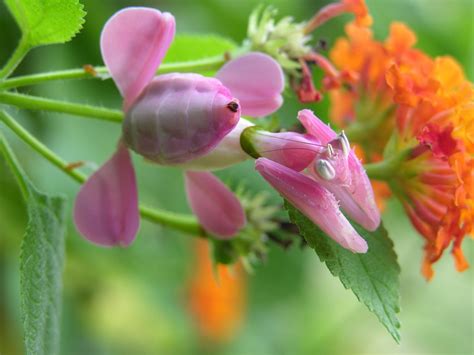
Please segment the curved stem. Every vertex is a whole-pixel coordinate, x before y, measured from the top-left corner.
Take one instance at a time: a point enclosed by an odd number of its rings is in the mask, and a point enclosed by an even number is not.
[[[9,76],[15,69],[30,49],[30,47],[24,37],[22,37],[18,45],[12,55],[0,71],[0,80],[5,78]],[[0,83],[0,86],[4,83]]]
[[[109,73],[106,67],[102,66],[94,67],[86,64],[83,68],[79,69],[64,70],[30,75],[20,76],[0,82],[0,89],[7,89],[36,84],[55,80],[78,79],[92,79],[90,78],[106,79],[109,77]],[[167,64],[162,64],[157,71],[158,74],[163,74],[173,72],[204,72],[218,69],[225,63],[228,58],[224,55],[215,56],[198,60],[171,63]]]
[[[79,183],[84,183],[87,179],[86,175],[71,168],[71,165],[49,149],[28,132],[9,115],[6,112],[0,111],[0,121],[2,121],[21,139],[51,163]],[[204,230],[193,216],[189,215],[179,214],[146,206],[140,205],[140,213],[142,217],[148,220],[186,233],[196,237],[201,237],[205,236]],[[0,148],[2,148],[1,143]]]
[[[3,155],[6,161],[17,181],[21,192],[25,200],[29,195],[28,183],[27,182],[19,164],[3,134],[0,131],[0,153],[3,152],[2,156]]]
[[[120,123],[123,119],[123,112],[118,110],[114,110],[82,104],[73,103],[38,97],[23,94],[6,92],[0,92],[0,103],[2,103],[26,109],[51,111],[56,112],[67,113],[80,116],[87,117]]]

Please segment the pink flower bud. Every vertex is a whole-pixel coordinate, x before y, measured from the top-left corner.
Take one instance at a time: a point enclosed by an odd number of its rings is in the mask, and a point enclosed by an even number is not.
[[[244,130],[241,137],[241,144],[243,149],[250,155],[255,158],[264,157],[279,163],[292,169],[298,171],[304,170],[315,158],[318,152],[322,150],[323,148],[314,137],[293,132],[271,133],[254,126]]]
[[[197,74],[188,74],[174,73],[156,77],[135,101],[128,111],[123,126],[124,138],[130,148],[150,160],[162,164],[173,164],[182,163],[204,155],[217,145],[236,125],[240,117],[240,106],[238,100],[234,99],[229,90],[216,79],[212,78],[207,78]]]

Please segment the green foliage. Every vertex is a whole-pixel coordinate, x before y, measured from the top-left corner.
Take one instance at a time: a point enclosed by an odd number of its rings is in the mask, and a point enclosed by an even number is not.
[[[22,31],[23,37],[29,47],[66,42],[72,39],[80,30],[84,22],[84,17],[86,13],[83,10],[83,5],[77,0],[5,0],[7,5],[17,22]]]
[[[197,60],[214,56],[221,55],[225,52],[234,50],[237,46],[235,42],[217,35],[204,35],[184,34],[182,35],[177,35],[165,57],[164,63],[169,63],[186,61]]]
[[[59,354],[61,296],[62,290],[62,276],[64,260],[64,243],[66,219],[65,211],[66,199],[61,196],[50,196],[38,191],[29,180],[19,165],[4,138],[0,134],[0,150],[4,155],[18,181],[27,205],[28,222],[25,235],[21,243],[20,266],[20,291],[21,314],[24,332],[25,349],[27,354]]]
[[[397,262],[397,257],[393,249],[393,244],[382,224],[375,232],[369,232],[355,223],[352,223],[361,236],[367,241],[369,248],[367,254],[356,254],[342,247],[330,238],[326,234],[294,207],[284,202],[291,221],[297,225],[301,234],[310,246],[315,250],[321,261],[325,263],[332,274],[338,277],[346,289],[351,289],[358,299],[366,305],[370,311],[374,313],[396,341],[400,341],[399,329],[400,325],[396,315],[400,311],[399,304],[399,278],[400,268]]]

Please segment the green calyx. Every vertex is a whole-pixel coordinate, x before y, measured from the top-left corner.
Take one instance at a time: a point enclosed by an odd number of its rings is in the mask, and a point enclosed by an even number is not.
[[[251,126],[243,130],[240,137],[240,143],[241,147],[247,154],[256,159],[260,158],[261,156],[256,149],[256,148],[253,143],[255,135],[259,133],[258,132],[262,130],[262,129],[256,126]]]

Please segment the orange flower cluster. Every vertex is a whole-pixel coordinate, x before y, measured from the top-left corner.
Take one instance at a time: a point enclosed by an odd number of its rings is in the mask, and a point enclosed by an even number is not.
[[[408,152],[408,158],[389,183],[392,190],[401,200],[413,224],[426,240],[424,261],[422,271],[427,280],[433,276],[432,264],[440,258],[446,248],[452,243],[457,270],[462,271],[468,266],[461,249],[461,242],[466,235],[473,233],[474,217],[474,91],[471,83],[467,81],[461,68],[454,59],[447,57],[432,58],[412,46],[416,43],[416,35],[403,23],[392,23],[388,37],[384,42],[373,40],[371,29],[352,23],[346,26],[347,38],[338,39],[329,56],[339,71],[324,79],[331,98],[331,118],[340,125],[347,128],[350,138],[359,144],[367,161],[374,161],[403,152]]]
[[[196,322],[200,334],[204,340],[213,343],[221,343],[230,341],[235,334],[241,323],[245,309],[246,283],[245,274],[241,264],[234,265],[230,271],[227,266],[219,264],[213,267],[209,251],[208,242],[204,240],[197,240],[196,245],[196,263],[191,281],[189,289],[189,303],[190,311]]]

